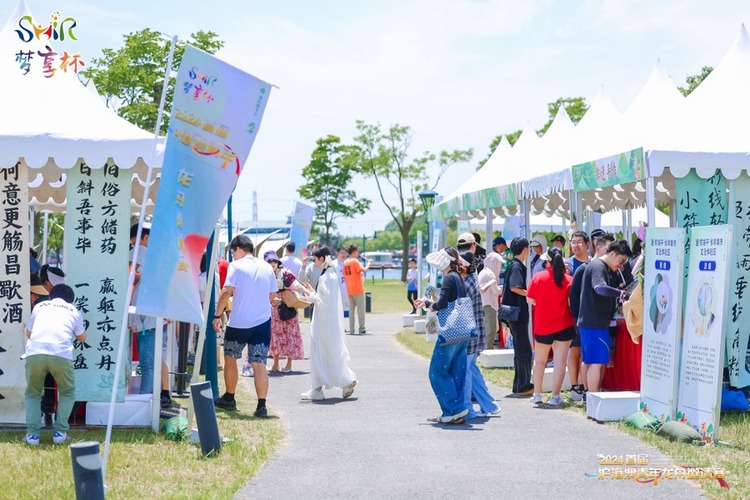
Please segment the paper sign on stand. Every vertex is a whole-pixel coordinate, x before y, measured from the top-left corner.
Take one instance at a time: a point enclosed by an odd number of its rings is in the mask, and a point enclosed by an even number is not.
[[[683,341],[681,361],[677,420],[684,419],[700,433],[703,440],[708,443],[713,442],[718,434],[721,402],[721,396],[729,279],[733,228],[729,224],[716,226],[694,227],[692,232],[683,326]]]
[[[648,228],[646,232],[645,261],[643,288],[643,338],[640,403],[641,410],[649,412],[664,422],[674,419],[676,410],[682,317],[683,268],[685,230],[680,228]]]

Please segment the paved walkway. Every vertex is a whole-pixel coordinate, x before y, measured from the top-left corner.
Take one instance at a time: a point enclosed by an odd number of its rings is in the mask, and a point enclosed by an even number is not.
[[[507,389],[490,386],[501,407],[500,416],[473,420],[458,426],[437,425],[434,420],[440,411],[427,377],[428,360],[411,353],[398,343],[394,333],[401,329],[401,315],[368,315],[367,326],[372,335],[346,337],[352,360],[350,365],[359,377],[353,398],[343,401],[339,392],[330,392],[324,402],[301,402],[298,395],[309,388],[308,360],[295,362],[294,373],[272,376],[269,400],[270,413],[278,415],[287,427],[287,437],[270,460],[247,485],[237,493],[237,498],[269,499],[334,498],[528,498],[539,494],[557,498],[632,498],[636,495],[657,495],[661,498],[699,498],[698,484],[682,480],[661,480],[658,485],[640,485],[631,480],[595,479],[585,474],[598,472],[597,454],[648,454],[651,466],[668,466],[671,462],[655,449],[607,425],[600,425],[571,410],[537,408],[526,399],[509,398]],[[302,329],[307,344],[309,322]]]

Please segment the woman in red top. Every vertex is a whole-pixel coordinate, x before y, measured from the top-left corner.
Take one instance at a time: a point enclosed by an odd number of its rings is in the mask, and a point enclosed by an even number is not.
[[[557,247],[550,247],[540,258],[550,264],[545,269],[534,276],[528,289],[527,301],[534,306],[533,313],[534,317],[533,326],[535,343],[535,358],[533,374],[534,391],[532,402],[536,404],[543,402],[541,396],[545,366],[551,348],[553,351],[553,360],[554,364],[552,397],[548,404],[556,407],[565,401],[560,394],[565,374],[568,352],[571,342],[575,336],[574,322],[569,303],[569,296],[572,277],[567,274],[562,252]]]

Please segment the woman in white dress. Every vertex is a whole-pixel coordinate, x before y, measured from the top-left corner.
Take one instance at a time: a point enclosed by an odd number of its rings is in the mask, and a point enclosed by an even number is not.
[[[348,367],[349,353],[344,341],[344,333],[341,322],[343,317],[340,290],[340,280],[329,249],[325,247],[313,252],[314,265],[322,271],[316,288],[307,285],[315,306],[312,314],[310,354],[311,389],[301,395],[303,400],[325,400],[324,390],[329,389],[341,388],[344,400],[351,396],[357,383],[355,373]]]

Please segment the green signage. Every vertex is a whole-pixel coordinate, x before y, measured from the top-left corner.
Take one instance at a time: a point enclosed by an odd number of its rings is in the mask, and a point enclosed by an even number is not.
[[[646,178],[646,174],[643,147],[620,154],[573,166],[572,171],[575,192],[581,192],[610,186],[638,181]]]

